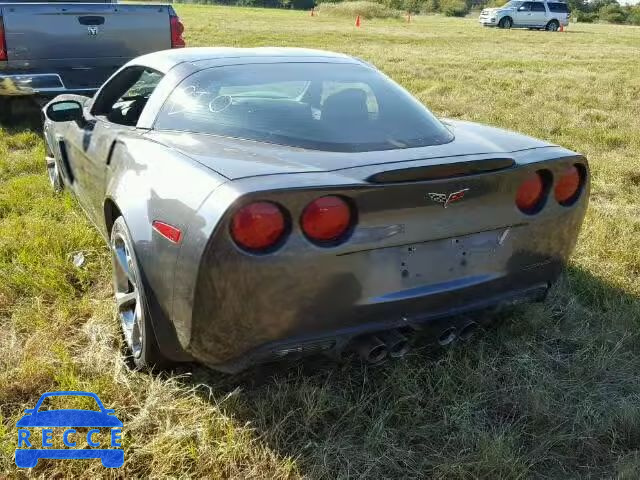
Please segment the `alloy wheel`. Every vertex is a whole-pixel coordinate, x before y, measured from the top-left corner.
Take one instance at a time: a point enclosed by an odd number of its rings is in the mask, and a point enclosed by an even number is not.
[[[134,358],[139,357],[142,351],[143,341],[142,333],[143,317],[143,310],[141,302],[141,291],[136,272],[135,262],[132,256],[132,248],[127,238],[120,232],[112,232],[111,246],[113,265],[113,279],[118,315],[127,346]]]
[[[50,183],[54,191],[58,192],[62,190],[62,183],[59,168],[57,162],[54,157],[47,157],[46,162],[47,172]]]

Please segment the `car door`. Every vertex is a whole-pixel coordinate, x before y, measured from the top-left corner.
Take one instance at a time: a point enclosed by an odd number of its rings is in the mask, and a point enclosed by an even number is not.
[[[548,2],[547,5],[549,12],[549,19],[557,19],[560,24],[565,26],[569,24],[568,23],[570,16],[570,11],[568,6],[566,3],[554,2]]]
[[[547,20],[546,10],[545,6],[543,2],[532,2],[531,5],[530,26],[542,27],[546,26]]]
[[[514,17],[514,26],[531,26],[531,4],[534,2],[524,2],[516,11]]]
[[[68,160],[74,177],[73,188],[79,201],[92,220],[98,224],[103,214],[103,203],[106,186],[106,179],[111,153],[117,138],[124,135],[137,135],[145,132],[137,128],[137,122],[149,98],[162,78],[162,74],[146,67],[132,66],[122,70],[106,83],[97,94],[89,109],[85,113],[86,121],[81,123],[71,123],[65,134],[65,146]]]

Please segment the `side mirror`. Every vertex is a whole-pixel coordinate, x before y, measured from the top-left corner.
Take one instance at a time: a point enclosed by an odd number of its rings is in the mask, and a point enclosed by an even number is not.
[[[25,409],[24,413],[27,414],[33,414],[35,411],[35,409]]]
[[[83,107],[79,102],[72,100],[63,100],[55,102],[49,104],[46,109],[46,114],[47,118],[54,122],[65,122],[74,121],[81,122],[83,119]]]

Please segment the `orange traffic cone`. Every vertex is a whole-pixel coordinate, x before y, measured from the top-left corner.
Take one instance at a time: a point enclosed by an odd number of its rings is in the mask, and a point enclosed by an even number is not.
[[[357,15],[356,19],[355,24],[356,27],[360,27],[361,25],[360,15]]]
[[[561,23],[559,31],[562,32],[564,32],[564,28],[562,24]]]
[[[313,16],[311,17],[315,16],[315,11],[313,7],[310,12],[310,16]]]

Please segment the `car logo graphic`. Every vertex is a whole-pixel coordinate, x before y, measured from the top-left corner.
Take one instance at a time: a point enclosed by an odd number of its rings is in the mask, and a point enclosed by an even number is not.
[[[17,422],[18,432],[18,446],[15,452],[15,464],[21,468],[34,468],[40,459],[101,459],[103,466],[111,468],[121,467],[124,462],[124,451],[121,445],[122,422],[115,416],[113,409],[106,409],[96,394],[82,391],[60,391],[44,393],[40,398],[33,409],[25,409],[25,415]],[[95,400],[99,410],[63,409],[40,410],[42,404],[47,398],[60,396],[75,397],[89,397]],[[62,438],[64,445],[71,448],[64,449],[53,448],[53,428],[65,428]],[[100,438],[100,429],[92,427],[100,427],[109,429],[109,439]],[[37,442],[35,428],[41,428],[41,442]],[[85,435],[74,428],[86,428],[91,427]],[[82,448],[81,442],[84,438],[89,448]],[[37,443],[42,443],[39,449]]]
[[[88,28],[88,32],[89,36],[97,36],[99,31],[99,30],[97,26],[89,26]]]
[[[449,194],[439,193],[428,193],[428,197],[433,201],[438,203],[442,203],[444,208],[447,208],[448,205],[452,203],[457,202],[463,199],[467,191],[469,191],[469,188],[466,188]]]

